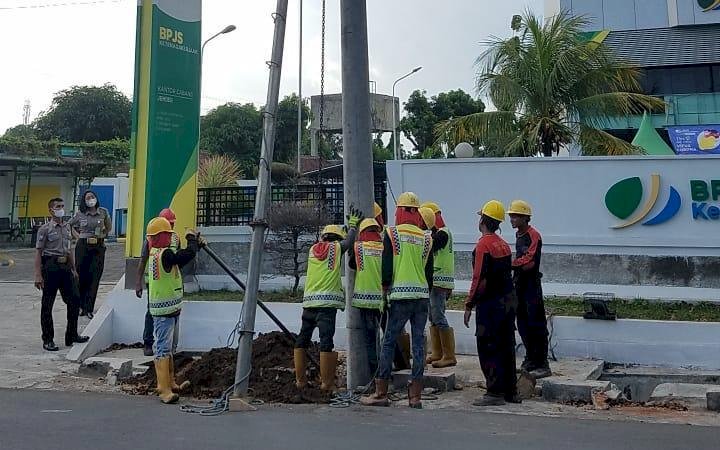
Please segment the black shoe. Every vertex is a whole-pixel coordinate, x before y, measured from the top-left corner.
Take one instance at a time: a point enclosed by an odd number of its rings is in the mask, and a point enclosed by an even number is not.
[[[503,397],[505,398],[504,399],[507,403],[520,404],[522,403],[522,399],[516,394],[508,396]]]
[[[88,315],[88,312],[86,310],[82,309],[81,309],[79,313],[79,317],[86,316]]]
[[[94,313],[92,312],[86,312],[86,315],[91,321],[94,317]]]
[[[552,376],[551,370],[547,361],[545,361],[542,365],[538,366],[533,370],[529,371],[530,375],[534,377],[535,379],[539,379],[548,377]]]
[[[86,336],[76,336],[72,338],[65,337],[65,345],[67,346],[71,346],[75,343],[84,343],[88,341],[90,337]]]
[[[47,351],[58,351],[59,349],[53,341],[51,341],[43,343],[43,349]]]
[[[505,400],[502,396],[489,394],[485,394],[484,396],[477,400],[472,403],[473,406],[501,406],[506,404]]]
[[[153,356],[154,354],[153,347],[151,343],[150,345],[146,344],[145,343],[143,351],[144,356]]]

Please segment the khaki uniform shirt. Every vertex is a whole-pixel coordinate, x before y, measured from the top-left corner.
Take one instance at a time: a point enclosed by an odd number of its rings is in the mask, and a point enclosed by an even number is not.
[[[69,256],[72,248],[72,232],[69,222],[58,223],[52,220],[41,226],[38,231],[36,245],[36,249],[41,250],[43,256]]]
[[[110,216],[107,210],[101,207],[97,209],[95,213],[85,212],[78,211],[69,222],[72,227],[78,231],[79,237],[87,239],[93,237],[106,238],[112,227]]]

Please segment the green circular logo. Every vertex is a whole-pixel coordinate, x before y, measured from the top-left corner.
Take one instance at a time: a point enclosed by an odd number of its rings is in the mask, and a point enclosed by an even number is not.
[[[703,11],[707,11],[720,9],[720,0],[697,0],[697,3],[699,7],[703,9]]]
[[[633,212],[637,209],[641,202],[643,193],[642,180],[638,177],[632,177],[620,181],[613,185],[607,192],[605,198],[605,203],[609,212],[619,219],[624,220],[631,216]]]

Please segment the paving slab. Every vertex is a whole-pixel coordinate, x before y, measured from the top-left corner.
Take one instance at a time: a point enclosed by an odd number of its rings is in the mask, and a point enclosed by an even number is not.
[[[119,380],[130,377],[132,374],[133,361],[131,359],[106,357],[94,357],[85,359],[78,369],[78,375],[100,378],[98,377],[108,377],[110,374]]]
[[[562,379],[551,377],[546,379],[542,387],[542,395],[544,400],[564,403],[573,402],[592,403],[592,391],[608,391],[611,387],[611,383],[607,381]]]
[[[447,368],[438,369],[430,367],[425,368],[423,381],[424,387],[434,388],[441,392],[447,392],[455,389],[456,378],[454,370]],[[392,384],[395,389],[400,390],[404,390],[411,380],[411,369],[398,371],[392,373]]]
[[[689,407],[699,408],[703,408],[707,407],[707,396],[709,391],[715,391],[720,388],[716,385],[681,383],[662,383],[656,387],[650,397],[650,401],[658,403],[671,402],[669,401],[679,402],[685,404]]]

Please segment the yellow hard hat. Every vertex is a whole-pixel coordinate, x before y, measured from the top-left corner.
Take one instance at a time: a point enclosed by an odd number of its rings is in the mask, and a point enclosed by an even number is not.
[[[377,203],[375,201],[374,206],[374,213],[373,217],[377,217],[381,215],[382,214],[382,210],[381,206]]]
[[[486,203],[478,213],[480,215],[485,215],[500,222],[503,222],[505,218],[505,209],[502,203],[496,200],[491,200]]]
[[[434,202],[426,202],[421,205],[421,208],[428,208],[432,210],[435,214],[441,211],[441,210],[438,204]]]
[[[398,197],[396,207],[403,207],[420,208],[420,202],[418,197],[415,193],[411,192],[404,192]]]
[[[361,232],[368,228],[373,227],[382,228],[377,221],[373,218],[367,218],[363,220],[362,220],[359,225],[358,232]]]
[[[513,214],[520,215],[531,216],[532,214],[531,206],[526,201],[522,200],[513,200],[510,204],[508,214]]]
[[[430,208],[424,207],[420,207],[418,210],[427,228],[428,229],[432,229],[435,225],[435,213]]]
[[[339,236],[343,239],[347,236],[346,232],[342,226],[338,225],[330,224],[332,225],[326,225],[323,229],[321,235],[332,234],[338,235]]]
[[[157,217],[150,220],[148,224],[146,232],[147,236],[154,236],[159,234],[163,232],[173,232],[172,227],[170,223],[166,218],[162,217]]]

